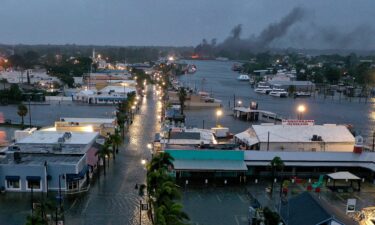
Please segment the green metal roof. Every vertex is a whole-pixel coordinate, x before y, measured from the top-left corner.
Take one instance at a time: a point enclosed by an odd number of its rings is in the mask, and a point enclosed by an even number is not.
[[[224,161],[229,160],[240,161],[244,162],[244,153],[243,151],[233,150],[165,150],[176,160],[222,160]]]

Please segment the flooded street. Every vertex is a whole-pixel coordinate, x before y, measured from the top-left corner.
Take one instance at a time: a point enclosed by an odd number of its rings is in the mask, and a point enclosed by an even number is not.
[[[146,170],[141,163],[142,159],[151,159],[151,153],[147,148],[147,144],[153,141],[154,135],[158,130],[160,125],[157,120],[157,110],[153,94],[150,91],[147,96],[143,100],[139,113],[135,116],[133,123],[130,127],[125,139],[125,143],[121,148],[115,160],[110,159],[110,164],[106,175],[101,174],[92,185],[87,195],[76,199],[68,204],[66,214],[66,224],[85,225],[89,225],[93,224],[100,225],[121,224],[134,225],[139,224],[139,203],[140,199],[138,192],[135,188],[136,184],[146,183]],[[143,220],[142,224],[146,224],[146,212],[142,212],[142,216]]]
[[[114,161],[111,157],[105,176],[101,170],[100,177],[95,178],[88,192],[77,196],[66,197],[64,202],[65,214],[65,224],[78,225],[111,225],[116,224],[139,225],[139,203],[140,199],[138,192],[135,188],[136,184],[146,183],[146,170],[141,163],[142,159],[151,160],[151,153],[147,148],[147,144],[153,141],[155,132],[158,132],[160,125],[157,119],[157,115],[156,98],[150,90],[145,98],[143,98],[139,111],[134,118],[133,123],[130,127],[125,139],[124,144],[120,149]],[[0,224],[6,224],[19,225],[24,224],[26,217],[30,212],[30,194],[8,193],[0,198]],[[113,107],[94,107],[90,109],[98,110],[98,114],[93,110],[89,114],[83,114],[79,116],[95,117],[99,117],[108,110],[113,109]],[[147,219],[146,210],[142,214],[142,224],[148,225]],[[78,116],[80,114],[72,114]]]

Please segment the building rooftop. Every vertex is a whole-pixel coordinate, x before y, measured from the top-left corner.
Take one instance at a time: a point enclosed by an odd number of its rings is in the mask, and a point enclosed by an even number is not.
[[[281,203],[280,212],[282,218],[286,225],[302,225],[300,224],[308,225],[331,224],[343,225],[336,220],[334,220],[333,216],[328,213],[310,193],[305,192],[301,194],[291,198],[285,203]],[[331,219],[336,223],[328,223]]]
[[[306,152],[286,151],[288,150],[280,151],[251,151],[244,151],[244,159],[248,166],[268,166],[270,162],[276,156],[281,158],[286,166],[295,166],[318,167],[358,167],[365,168],[370,170],[375,171],[375,152],[362,152],[361,154],[349,152]]]
[[[317,125],[284,125],[264,124],[259,125],[254,125],[248,130],[237,135],[236,137],[253,142],[256,138],[260,142],[268,142],[268,133],[269,135],[269,142],[312,142],[313,135],[321,136],[323,142],[339,142],[354,143],[355,139],[346,126],[342,125],[331,124]]]
[[[71,165],[75,165],[86,156],[82,155],[84,154],[78,155],[70,155],[48,154],[38,154],[34,153],[30,154],[26,153],[22,153],[20,154],[21,158],[22,159],[18,162],[15,161],[12,154],[10,154],[5,158],[0,161],[0,164],[7,164],[28,165],[42,165],[46,162],[49,164],[58,164]]]
[[[212,143],[216,141],[211,130],[195,128],[190,128],[192,129],[184,129],[183,131],[179,132],[172,132],[171,134],[171,138],[167,139],[161,139],[160,141],[161,143],[165,143],[173,145],[189,145],[208,144]]]
[[[134,87],[120,86],[110,85],[108,86],[107,86],[100,90],[100,92],[105,93],[109,93],[111,91],[117,93],[125,93],[136,92],[136,89]]]
[[[18,141],[17,144],[55,144],[59,143],[59,139],[62,138],[65,132],[63,131],[35,131],[34,133]],[[65,145],[86,145],[94,141],[98,136],[98,132],[68,132],[71,134],[70,138],[65,138],[64,142],[62,143]]]
[[[116,119],[114,118],[74,118],[62,117],[64,118],[60,118],[60,121],[79,123],[86,123],[103,124],[109,124],[114,123]]]

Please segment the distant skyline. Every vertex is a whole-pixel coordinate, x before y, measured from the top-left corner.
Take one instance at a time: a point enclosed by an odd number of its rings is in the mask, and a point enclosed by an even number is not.
[[[222,0],[189,0],[185,1],[175,0],[68,0],[2,0],[0,8],[0,43],[7,44],[53,44],[116,45],[127,46],[132,45],[151,46],[196,46],[204,38],[208,39],[217,38],[220,43],[228,36],[231,29],[238,24],[243,24],[243,38],[258,34],[271,23],[275,23],[285,16],[295,7],[302,7],[306,12],[304,18],[293,25],[285,36],[273,42],[272,47],[327,48],[333,47],[346,48],[375,49],[375,35],[373,21],[375,21],[375,1],[371,0],[354,1],[350,0],[317,0],[313,1],[291,0],[276,1],[266,0],[236,0],[232,1]]]

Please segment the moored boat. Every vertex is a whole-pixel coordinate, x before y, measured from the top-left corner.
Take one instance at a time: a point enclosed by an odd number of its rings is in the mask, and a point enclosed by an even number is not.
[[[281,98],[288,97],[289,94],[283,89],[271,89],[273,90],[269,92],[269,94],[270,96],[279,97]]]
[[[249,76],[245,74],[241,74],[241,75],[237,77],[237,80],[242,81],[249,81],[250,80]]]
[[[297,97],[295,98],[300,97],[310,97],[311,95],[311,93],[307,92],[303,92],[302,91],[294,93],[294,97]]]

